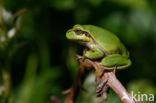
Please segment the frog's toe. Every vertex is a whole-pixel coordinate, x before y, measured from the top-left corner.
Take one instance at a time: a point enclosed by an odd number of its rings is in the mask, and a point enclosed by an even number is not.
[[[105,68],[97,68],[95,72],[96,77],[95,78],[96,83],[101,77],[104,73],[105,72]]]
[[[104,92],[102,95],[103,100],[106,101],[107,101],[107,92]]]
[[[105,101],[107,98],[107,92],[109,88],[108,84],[107,86],[106,84],[101,90],[100,88],[98,92],[97,90],[97,97],[101,96],[102,94],[102,97]]]
[[[100,87],[99,86],[96,90],[97,96],[99,96],[103,93],[100,92],[102,92],[102,88]]]
[[[76,56],[79,61],[79,62],[83,62],[85,58],[85,57],[77,54]]]
[[[97,96],[101,96],[101,93],[102,95],[104,88],[105,90],[104,86],[105,88],[108,80],[103,80],[103,82],[99,84],[96,90]]]

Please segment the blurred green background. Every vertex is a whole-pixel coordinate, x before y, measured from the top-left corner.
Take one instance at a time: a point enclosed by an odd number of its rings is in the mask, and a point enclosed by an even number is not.
[[[117,77],[128,90],[137,92],[139,91],[143,94],[156,94],[156,24],[156,0],[37,0],[0,0],[1,4],[7,10],[14,13],[23,8],[27,8],[29,10],[22,15],[21,25],[21,29],[16,36],[11,42],[5,52],[0,52],[0,69],[5,68],[10,72],[11,76],[11,92],[8,101],[10,103],[50,103],[50,96],[56,96],[63,101],[66,96],[61,94],[62,91],[69,88],[76,75],[79,65],[78,61],[77,61],[75,56],[77,53],[82,54],[83,47],[66,39],[65,34],[66,31],[76,24],[90,24],[100,26],[109,30],[116,34],[125,45],[130,52],[132,62],[132,66],[125,70],[120,71],[117,73]],[[84,87],[89,89],[90,93],[86,93],[82,92],[78,98],[77,103],[95,103],[96,99],[95,92],[95,84],[89,85],[86,80]],[[110,91],[107,103],[121,103],[120,99],[116,95],[114,92]],[[10,52],[12,54],[10,57]]]

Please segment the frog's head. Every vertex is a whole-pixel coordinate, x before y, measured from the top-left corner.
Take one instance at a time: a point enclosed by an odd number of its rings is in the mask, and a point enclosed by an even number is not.
[[[93,41],[89,33],[90,32],[87,32],[83,26],[78,24],[76,25],[71,29],[66,32],[66,36],[68,40],[69,39],[80,43],[88,43],[91,42],[89,43],[93,42]]]

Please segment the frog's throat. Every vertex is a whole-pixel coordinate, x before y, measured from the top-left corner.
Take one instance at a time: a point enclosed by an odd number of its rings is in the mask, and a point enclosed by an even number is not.
[[[90,34],[89,32],[84,31],[80,29],[77,29],[73,31],[78,35],[83,34],[84,34],[84,35],[92,40],[94,44],[98,45],[104,52],[106,57],[107,56],[111,54],[109,53],[102,47],[98,44]],[[90,46],[88,45],[87,45],[88,47]],[[80,41],[82,41],[81,39]],[[85,42],[84,40],[83,42]]]

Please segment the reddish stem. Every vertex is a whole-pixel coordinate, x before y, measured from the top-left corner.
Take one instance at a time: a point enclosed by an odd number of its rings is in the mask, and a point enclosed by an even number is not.
[[[86,59],[84,61],[80,61],[81,64],[80,67],[78,74],[70,89],[70,91],[67,97],[66,98],[64,103],[74,103],[75,99],[76,99],[81,88],[86,75],[86,74],[85,70],[86,71],[85,67],[88,68],[94,67],[95,70],[101,70],[105,68],[106,67],[103,67],[100,63],[91,61],[92,60]],[[102,80],[100,80],[101,84],[104,80],[108,80],[107,83],[108,86],[112,88],[121,99],[124,103],[139,103],[132,98],[132,97],[127,91],[117,78],[116,79],[115,72],[113,71],[105,71],[102,75],[100,79]]]
[[[132,97],[127,91],[124,87],[116,77],[114,73],[115,72],[105,72],[101,79],[101,81],[105,80],[107,77],[108,81],[107,84],[112,88],[121,99],[124,103],[136,103],[133,99]]]

